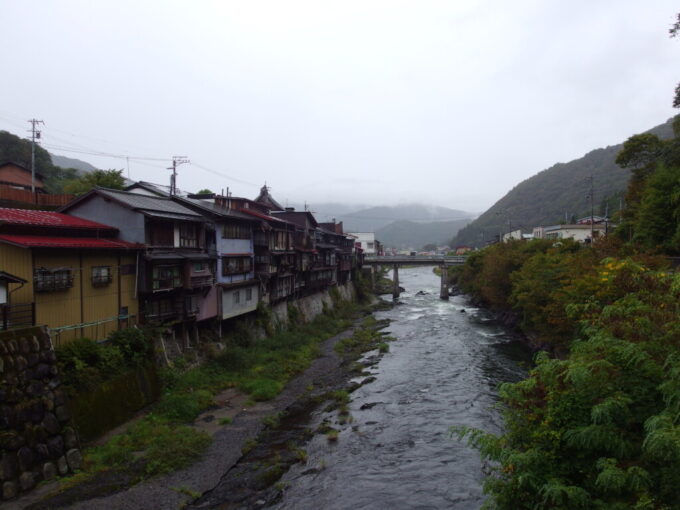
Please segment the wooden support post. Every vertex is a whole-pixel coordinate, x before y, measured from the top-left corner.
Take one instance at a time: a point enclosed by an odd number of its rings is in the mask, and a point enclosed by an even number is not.
[[[399,276],[398,270],[398,266],[396,263],[393,267],[393,299],[398,299],[400,295]]]
[[[376,278],[375,276],[377,269],[375,265],[371,265],[370,267],[371,281],[371,288],[374,292],[376,287],[376,281],[375,283]]]
[[[449,300],[448,278],[448,274],[447,267],[444,265],[440,266],[441,274],[440,297],[443,300]]]

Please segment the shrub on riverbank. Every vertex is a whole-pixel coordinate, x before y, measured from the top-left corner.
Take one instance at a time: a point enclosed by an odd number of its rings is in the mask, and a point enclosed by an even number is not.
[[[568,508],[621,509],[680,509],[680,427],[676,426],[680,408],[680,276],[671,276],[662,271],[654,271],[632,260],[609,258],[597,266],[598,290],[589,299],[568,306],[568,313],[579,317],[580,339],[572,344],[571,354],[567,360],[551,359],[544,353],[537,357],[537,365],[523,382],[502,385],[500,393],[505,405],[506,433],[499,437],[463,428],[458,430],[463,435],[468,435],[484,457],[497,462],[493,475],[486,479],[486,489],[492,496],[491,506],[499,509]]]

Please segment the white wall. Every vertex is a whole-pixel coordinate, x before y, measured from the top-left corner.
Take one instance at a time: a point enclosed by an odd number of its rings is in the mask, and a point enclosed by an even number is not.
[[[361,247],[365,254],[376,254],[375,243],[375,232],[356,232],[347,234],[354,236],[358,239],[355,241],[360,243]],[[369,243],[373,243],[371,247],[368,246]]]
[[[226,319],[254,311],[256,310],[259,298],[258,292],[259,288],[258,284],[232,289],[222,289],[222,319]],[[236,293],[238,296],[238,304],[234,301]],[[247,299],[248,295],[248,290],[250,290],[250,299]]]

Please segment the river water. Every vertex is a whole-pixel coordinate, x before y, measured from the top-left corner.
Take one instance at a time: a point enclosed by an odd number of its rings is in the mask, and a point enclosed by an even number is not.
[[[451,425],[467,425],[498,433],[502,427],[502,418],[494,405],[498,400],[496,391],[499,383],[521,379],[530,355],[520,342],[487,317],[484,311],[470,306],[464,296],[453,297],[447,302],[439,299],[439,280],[430,267],[400,269],[400,283],[406,290],[400,298],[401,303],[390,310],[376,313],[376,319],[390,319],[391,323],[387,331],[396,339],[390,343],[390,351],[370,370],[377,380],[363,386],[351,394],[350,408],[353,421],[342,428],[337,441],[332,442],[322,435],[316,435],[306,446],[307,462],[293,466],[281,480],[287,487],[281,500],[271,508],[296,510],[341,509],[445,509],[466,510],[479,509],[484,500],[482,489],[482,466],[477,452],[449,435]],[[313,418],[318,422],[329,413],[321,413]]]

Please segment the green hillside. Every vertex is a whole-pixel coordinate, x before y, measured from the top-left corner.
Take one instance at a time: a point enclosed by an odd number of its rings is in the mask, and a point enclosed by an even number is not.
[[[451,246],[464,245],[481,245],[503,232],[520,228],[529,233],[534,226],[564,223],[566,214],[568,221],[572,216],[581,217],[590,214],[588,194],[589,188],[589,176],[594,177],[595,214],[604,214],[604,201],[625,193],[631,171],[620,168],[615,162],[616,156],[622,147],[622,143],[605,148],[593,150],[581,158],[565,163],[559,163],[520,183],[478,218],[459,231]],[[648,131],[664,139],[673,138],[672,118],[664,123]],[[619,209],[618,199],[610,201],[609,214]]]

